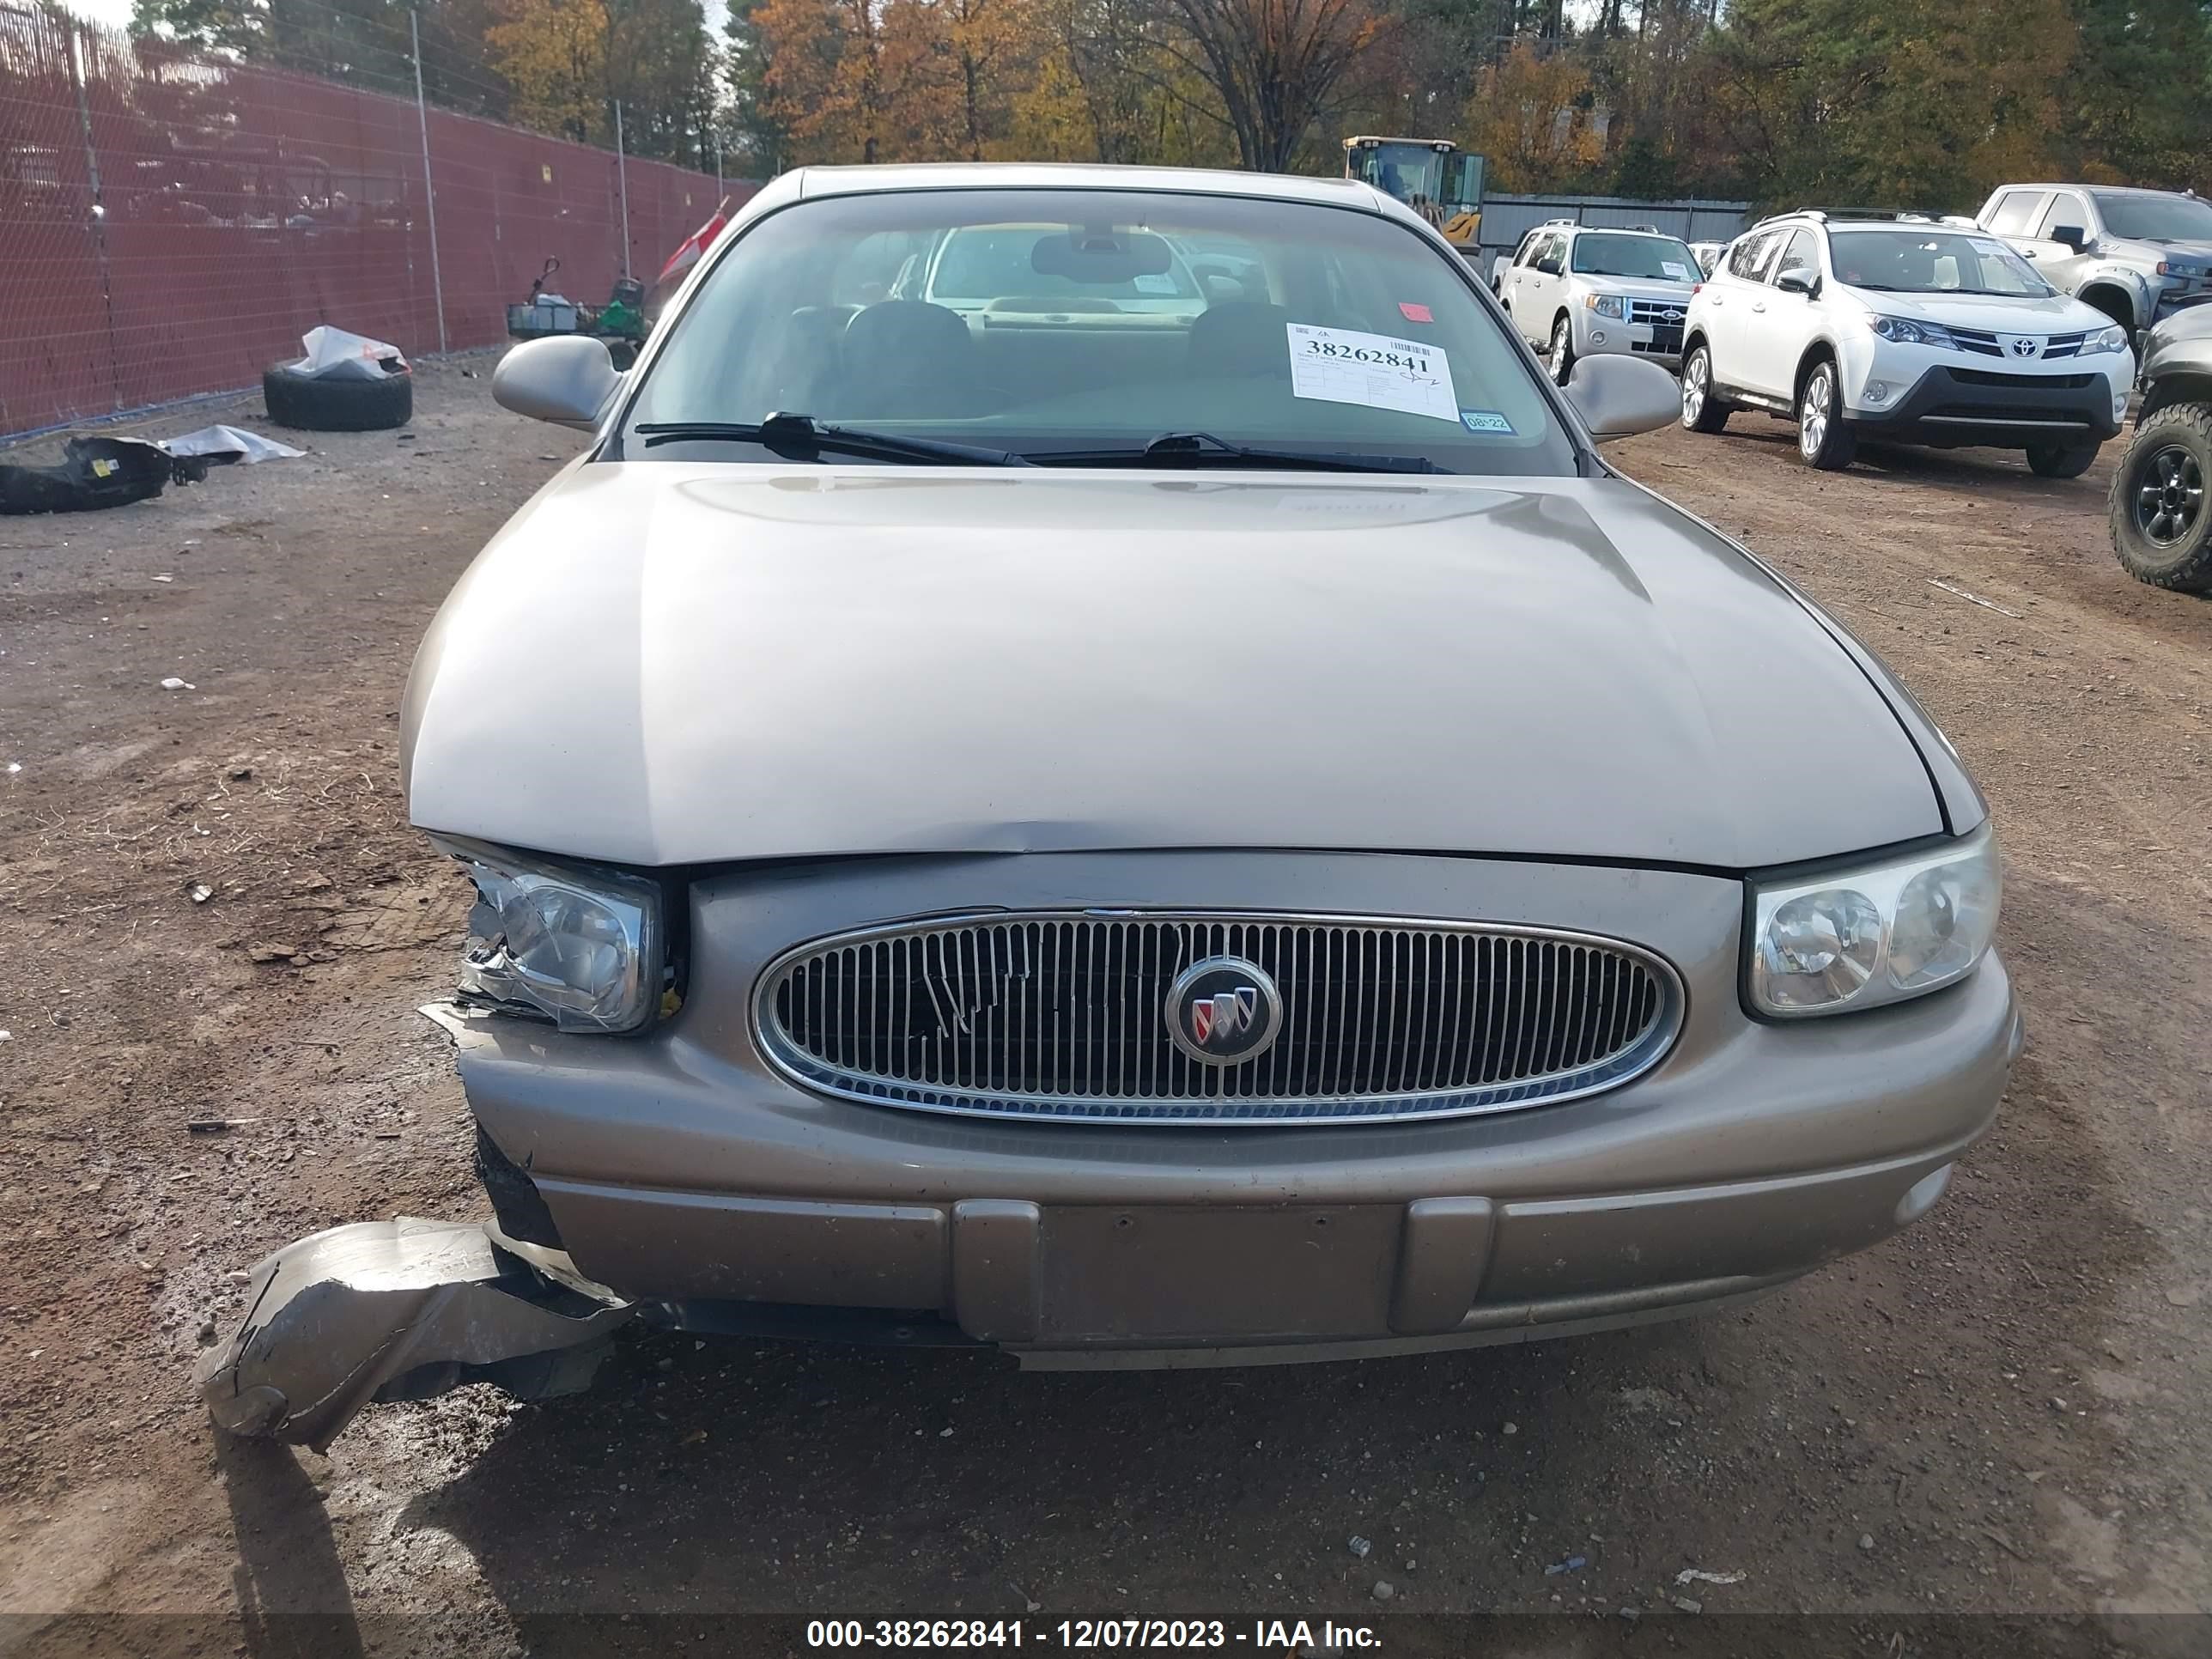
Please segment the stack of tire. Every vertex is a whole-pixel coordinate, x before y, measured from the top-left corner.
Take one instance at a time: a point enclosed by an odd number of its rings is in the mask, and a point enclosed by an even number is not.
[[[412,374],[404,365],[386,362],[380,379],[353,378],[331,374],[312,376],[297,373],[290,363],[274,364],[264,371],[263,387],[269,419],[277,426],[315,431],[356,432],[386,429],[404,425],[412,415]]]

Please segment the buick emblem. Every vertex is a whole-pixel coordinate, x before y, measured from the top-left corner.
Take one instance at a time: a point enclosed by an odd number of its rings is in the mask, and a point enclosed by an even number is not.
[[[1171,1038],[1179,1050],[1202,1063],[1226,1066],[1255,1058],[1272,1046],[1280,1028],[1282,1012],[1280,995],[1272,977],[1249,959],[1221,955],[1196,961],[1176,977],[1166,995],[1164,1014]]]
[[[2026,337],[2014,337],[2008,341],[2008,349],[2014,356],[2030,359],[2037,355],[2040,344],[2035,338]]]

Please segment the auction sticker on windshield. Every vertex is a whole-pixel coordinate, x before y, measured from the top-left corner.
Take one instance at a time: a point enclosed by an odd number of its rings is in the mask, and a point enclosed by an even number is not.
[[[1286,325],[1294,397],[1363,405],[1459,422],[1448,361],[1439,350],[1420,343],[1364,332],[1291,323]]]

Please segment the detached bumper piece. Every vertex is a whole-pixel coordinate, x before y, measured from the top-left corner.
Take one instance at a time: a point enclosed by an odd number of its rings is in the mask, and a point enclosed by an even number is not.
[[[204,482],[211,461],[206,456],[173,456],[155,443],[127,437],[70,437],[61,465],[40,467],[0,463],[0,514],[30,514],[90,511],[121,506],[160,495],[167,485]]]
[[[633,1316],[633,1305],[547,1275],[498,1244],[485,1225],[403,1218],[337,1227],[288,1244],[254,1268],[247,1309],[237,1330],[203,1357],[195,1372],[216,1424],[235,1435],[270,1437],[323,1450],[362,1407],[375,1401],[427,1398],[470,1382],[490,1382],[526,1400],[574,1393],[586,1387],[610,1346],[610,1333]]]

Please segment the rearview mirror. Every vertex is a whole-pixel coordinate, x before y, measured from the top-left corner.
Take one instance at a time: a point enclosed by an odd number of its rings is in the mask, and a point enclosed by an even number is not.
[[[604,341],[580,335],[566,335],[525,343],[510,349],[495,368],[491,387],[495,399],[502,408],[529,417],[585,431],[591,431],[623,381]]]
[[[1172,268],[1172,256],[1167,242],[1159,236],[1146,233],[1115,233],[1109,229],[1087,229],[1041,236],[1032,247],[1030,263],[1035,273],[1079,282],[1109,285],[1133,281],[1136,276],[1166,275]]]
[[[1565,394],[1596,440],[1605,442],[1660,428],[1673,422],[1680,413],[1680,392],[1674,377],[1655,362],[1624,356],[1603,355],[1583,357],[1575,364]]]
[[[1790,292],[1809,298],[1817,293],[1820,283],[1817,274],[1797,270],[1781,273],[1777,278],[1775,285],[1780,290]]]
[[[2084,230],[2079,227],[2069,225],[2059,225],[2052,228],[2049,234],[2049,240],[2066,246],[2076,253],[2085,252],[2087,240]]]

